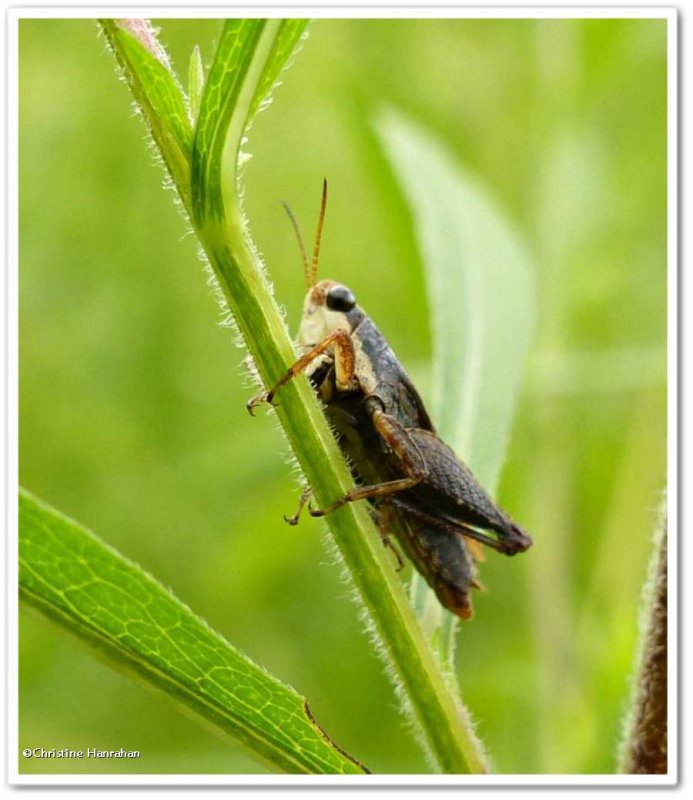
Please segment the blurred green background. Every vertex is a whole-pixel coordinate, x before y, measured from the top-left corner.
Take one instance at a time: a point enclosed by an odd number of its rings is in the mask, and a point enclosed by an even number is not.
[[[535,537],[535,548],[513,562],[490,554],[481,571],[488,592],[476,598],[477,618],[459,634],[458,672],[464,695],[499,772],[612,772],[637,634],[638,602],[666,470],[666,23],[662,20],[325,20],[315,22],[302,52],[251,133],[246,200],[252,230],[294,332],[304,293],[300,257],[280,200],[288,200],[311,238],[323,175],[329,177],[331,196],[321,258],[322,274],[348,282],[426,392],[430,391],[430,345],[423,273],[406,208],[371,130],[372,115],[384,105],[395,106],[429,127],[485,182],[519,228],[536,261],[539,318],[498,499]],[[371,650],[317,520],[289,529],[281,516],[294,510],[298,490],[282,438],[267,414],[252,420],[243,407],[251,391],[232,332],[222,326],[191,237],[172,200],[105,45],[90,20],[22,20],[20,28],[20,482],[137,561],[255,660],[307,696],[322,727],[375,772],[426,772],[426,764],[403,722],[381,664]],[[20,747],[137,748],[143,756],[135,762],[24,761],[26,772],[236,773],[263,769],[159,695],[111,670],[50,624],[27,612],[20,617]],[[182,76],[195,43],[209,64],[220,22],[164,20],[160,34]]]

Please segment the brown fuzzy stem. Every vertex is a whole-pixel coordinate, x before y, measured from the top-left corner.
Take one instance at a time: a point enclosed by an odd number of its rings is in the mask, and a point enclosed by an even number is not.
[[[631,723],[623,753],[622,772],[630,774],[667,774],[667,744],[668,734],[667,701],[667,531],[665,523],[660,542],[658,558],[648,605],[648,617],[633,702]]]

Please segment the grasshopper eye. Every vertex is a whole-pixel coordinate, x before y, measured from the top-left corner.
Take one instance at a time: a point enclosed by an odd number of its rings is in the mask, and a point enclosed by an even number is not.
[[[344,286],[338,285],[332,288],[327,294],[326,300],[326,304],[329,309],[335,311],[347,312],[353,309],[356,303],[354,296],[350,290]]]

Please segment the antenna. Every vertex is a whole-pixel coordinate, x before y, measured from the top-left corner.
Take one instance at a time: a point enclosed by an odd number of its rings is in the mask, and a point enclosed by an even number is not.
[[[317,282],[317,274],[319,254],[327,200],[327,181],[325,177],[323,184],[321,204],[315,241],[310,272],[311,286]]]
[[[327,180],[323,179],[323,184],[321,204],[315,242],[312,257],[312,262],[309,264],[307,253],[297,220],[291,209],[284,200],[282,204],[290,219],[300,248],[302,258],[307,289],[312,288],[317,282],[317,273],[320,247],[325,215],[327,198]]]
[[[297,220],[286,202],[282,200],[282,204],[288,215],[292,224],[299,246],[301,252],[307,289],[311,288],[313,284],[311,281],[311,272],[304,243]]]

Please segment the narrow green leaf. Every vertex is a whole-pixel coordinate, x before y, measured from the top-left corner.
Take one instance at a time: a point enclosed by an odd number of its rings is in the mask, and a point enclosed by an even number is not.
[[[192,145],[192,128],[184,94],[176,77],[171,69],[167,55],[156,39],[154,32],[145,20],[131,19],[101,19],[100,24],[108,42],[121,67],[135,99],[142,110],[153,137],[171,175],[185,200],[188,194],[190,152]]]
[[[275,35],[281,24],[280,20],[234,19],[225,21],[214,59],[206,83],[195,132],[192,166],[192,204],[193,220],[200,227],[214,221],[218,222],[224,219],[224,199],[226,192],[235,193],[234,175],[243,132],[246,127],[250,109],[256,95],[257,83],[264,68],[266,52],[257,52],[263,32],[268,28],[263,50],[271,50]],[[222,169],[222,159],[227,142],[231,152],[228,161],[231,170],[226,175]],[[227,179],[230,186],[224,187],[222,182]]]
[[[23,490],[19,492],[19,595],[119,666],[135,673],[149,684],[168,693],[243,745],[257,760],[274,770],[292,773],[364,773],[366,769],[337,747],[315,723],[303,697],[261,669],[213,630],[152,577],[76,523]]]
[[[533,331],[535,312],[534,287],[530,256],[512,225],[486,188],[464,168],[446,146],[431,133],[394,110],[382,111],[375,124],[382,146],[409,206],[423,264],[427,285],[434,354],[434,391],[432,415],[442,437],[455,449],[490,492],[495,491],[520,390],[524,362]],[[430,602],[431,593],[418,575],[412,582],[414,601],[446,661],[452,662],[456,621],[441,612],[438,605]]]
[[[534,327],[535,305],[533,274],[529,254],[512,224],[488,191],[433,134],[390,109],[379,117],[377,127],[385,152],[410,207],[427,280],[434,355],[434,382],[433,414],[441,434],[455,448],[483,484],[493,492],[498,481],[521,384],[524,363]]]
[[[191,114],[193,121],[197,119],[199,112],[201,100],[204,88],[205,78],[205,73],[200,48],[196,44],[190,57],[188,77],[188,89]]]
[[[279,28],[273,37],[270,51],[266,58],[265,64],[247,117],[247,124],[251,123],[257,112],[271,101],[272,91],[277,85],[278,79],[282,71],[289,66],[298,51],[300,43],[307,34],[306,30],[309,20],[301,19],[286,19],[280,21]]]
[[[219,220],[223,217],[222,201],[226,198],[226,205],[233,208],[237,188],[234,173],[238,163],[244,135],[257,113],[269,103],[280,74],[294,55],[309,22],[301,19],[279,20],[236,19],[226,21],[206,85],[196,126],[192,170],[193,213],[198,224],[209,223],[210,219]],[[228,173],[223,170],[223,158],[228,168]],[[228,147],[229,151],[225,160],[223,155]]]

